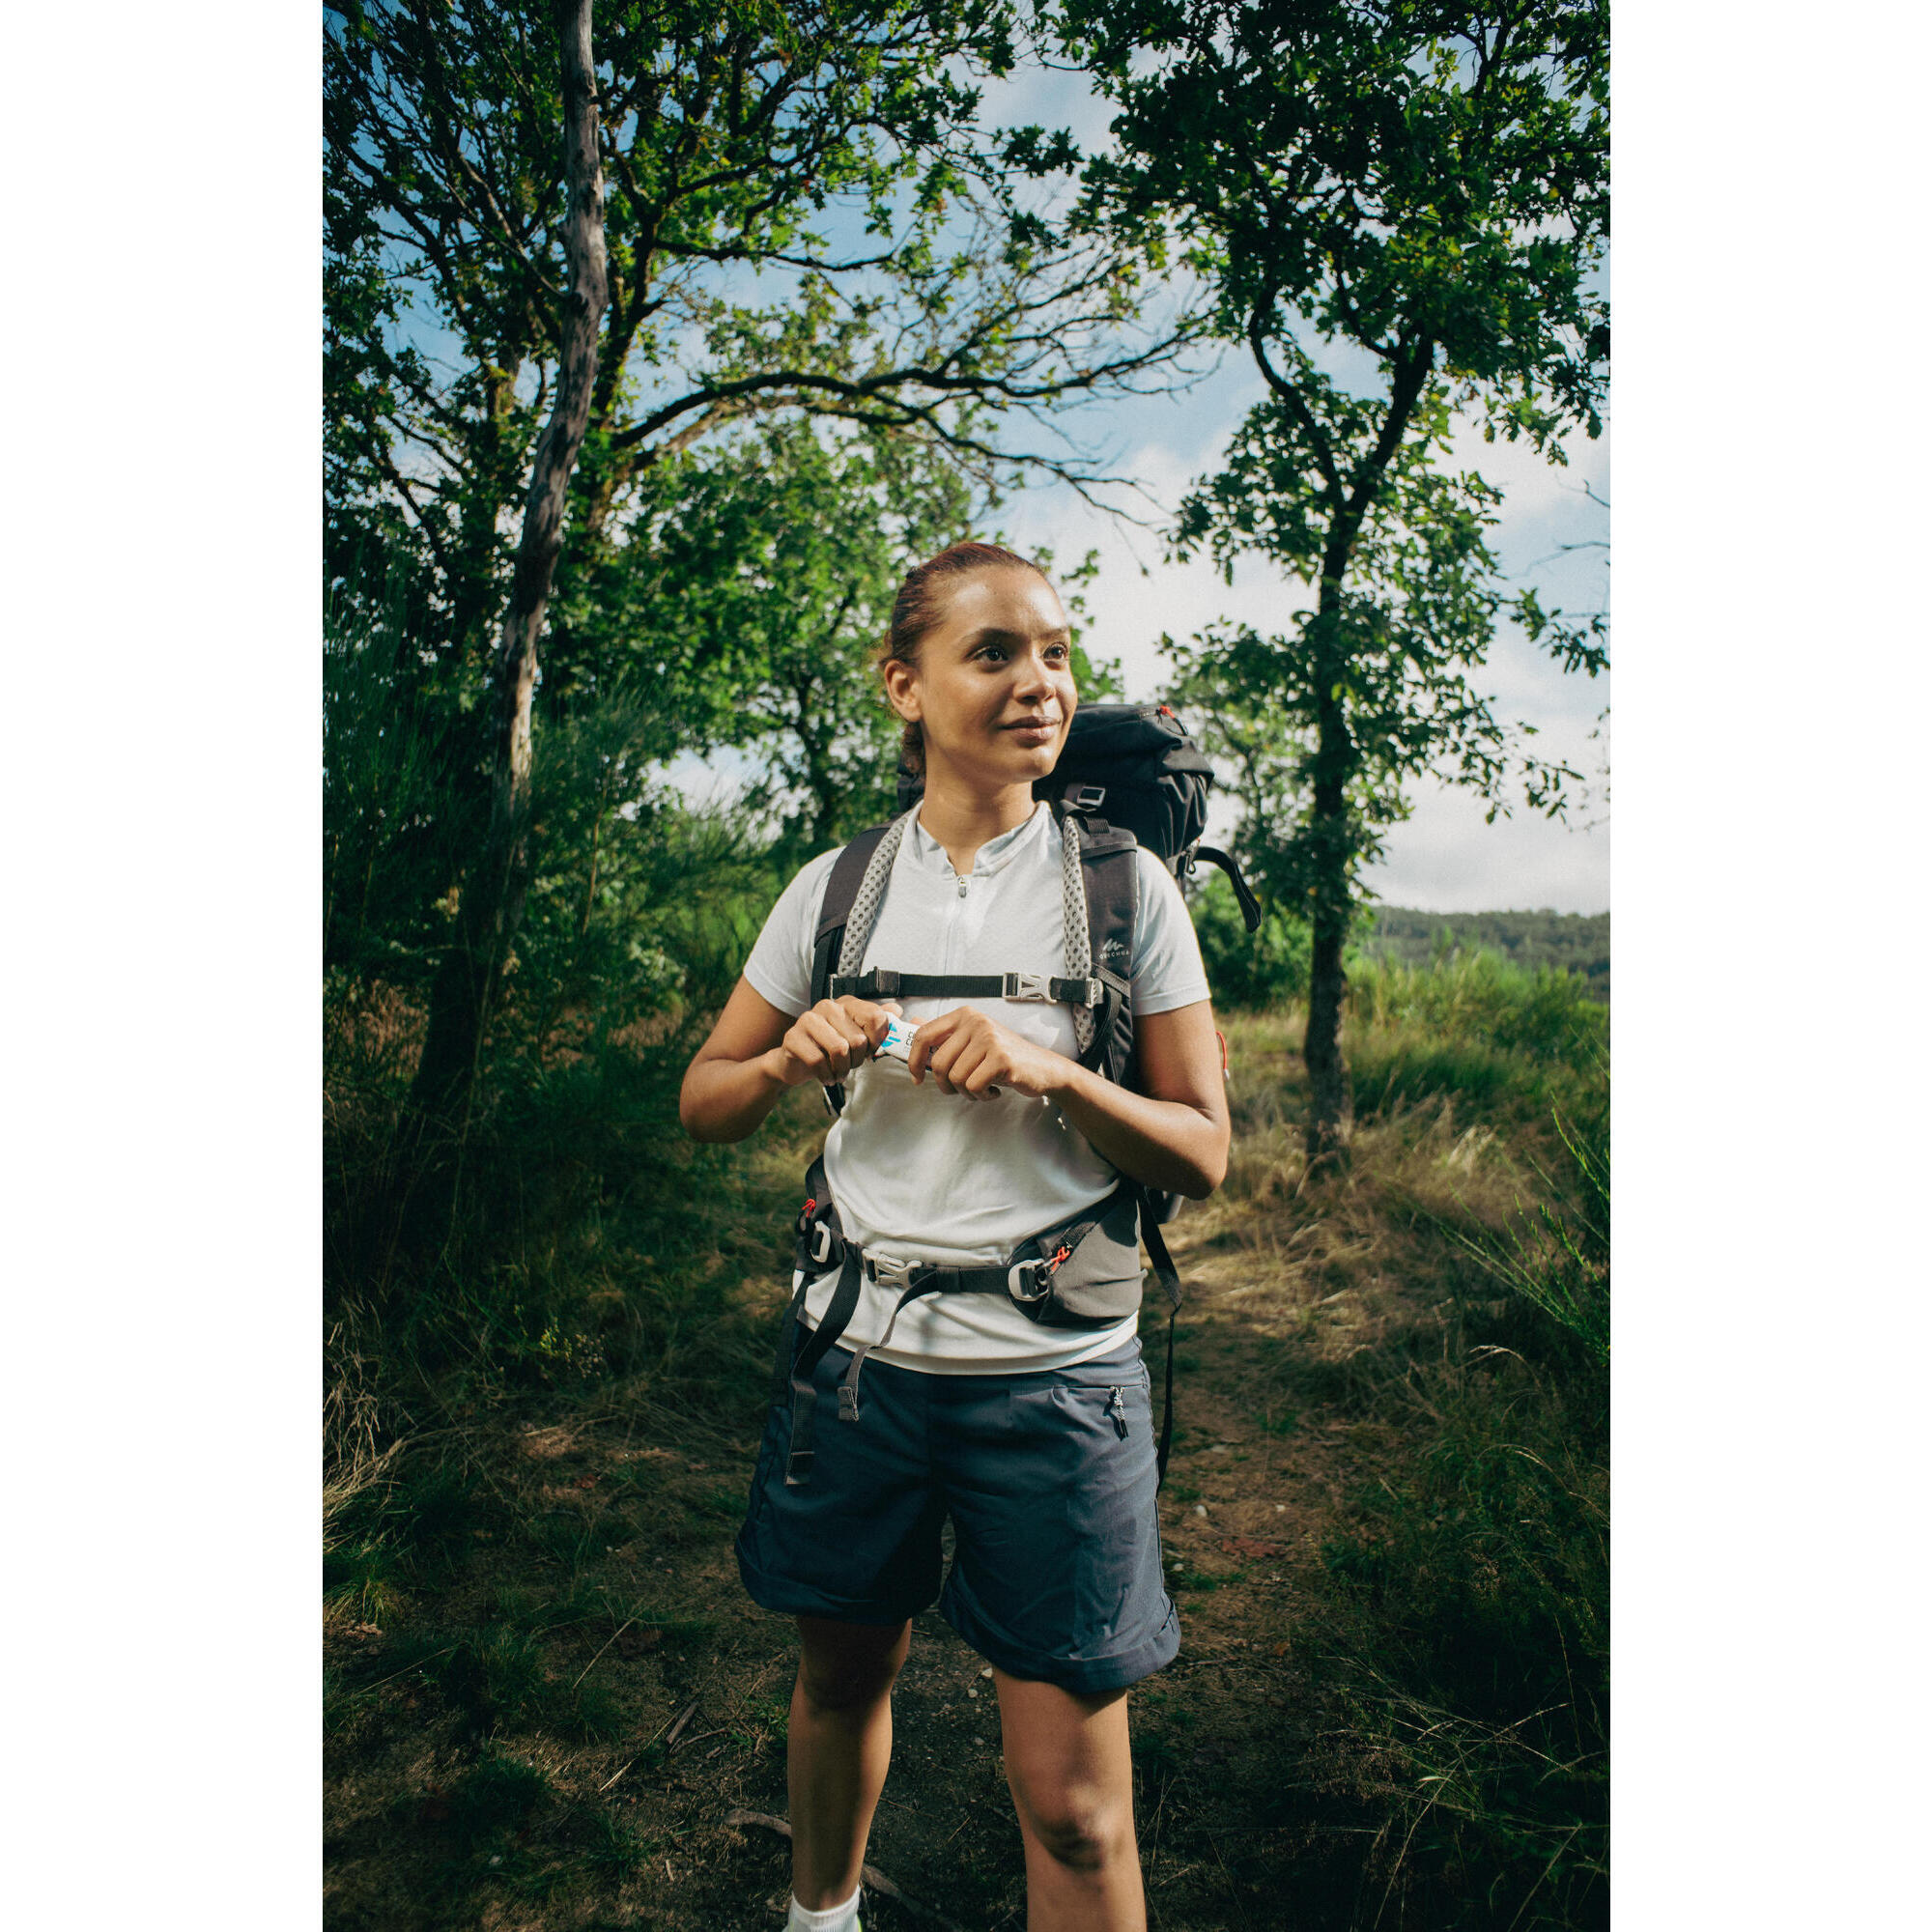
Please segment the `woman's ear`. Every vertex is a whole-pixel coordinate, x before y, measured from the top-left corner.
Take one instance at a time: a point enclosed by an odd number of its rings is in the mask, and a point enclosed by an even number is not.
[[[915,667],[901,659],[890,659],[883,665],[881,673],[889,701],[901,720],[908,723],[920,722],[922,714]]]

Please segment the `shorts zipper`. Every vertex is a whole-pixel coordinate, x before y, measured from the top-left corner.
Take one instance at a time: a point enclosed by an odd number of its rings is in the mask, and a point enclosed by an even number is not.
[[[1117,1435],[1122,1439],[1125,1439],[1129,1434],[1123,1388],[1116,1385],[1111,1392],[1108,1408],[1113,1419]]]

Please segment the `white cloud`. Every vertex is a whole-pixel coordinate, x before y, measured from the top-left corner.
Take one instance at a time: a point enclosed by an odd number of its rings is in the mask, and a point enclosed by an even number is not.
[[[1519,912],[1546,906],[1554,912],[1603,912],[1609,907],[1609,825],[1573,828],[1522,813],[1484,826],[1480,801],[1434,781],[1419,793],[1413,818],[1390,831],[1387,860],[1368,872],[1368,884],[1388,906],[1411,906],[1420,912]]]
[[[1560,912],[1598,913],[1609,908],[1609,826],[1571,828],[1518,810],[1514,816],[1485,825],[1481,801],[1433,781],[1418,789],[1413,817],[1389,831],[1385,863],[1370,869],[1366,881],[1385,904],[1436,912],[1548,908]]]

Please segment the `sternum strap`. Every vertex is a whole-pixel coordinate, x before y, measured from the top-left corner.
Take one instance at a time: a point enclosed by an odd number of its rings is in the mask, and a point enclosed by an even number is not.
[[[868,1000],[898,998],[998,998],[1067,1004],[1088,1009],[1101,1005],[1105,989],[1100,980],[1027,973],[931,975],[874,968],[862,974],[830,976],[828,996],[834,999],[847,995]]]

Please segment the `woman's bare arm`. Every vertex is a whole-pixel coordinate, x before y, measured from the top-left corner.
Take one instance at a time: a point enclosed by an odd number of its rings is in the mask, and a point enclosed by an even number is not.
[[[1201,1200],[1217,1189],[1226,1177],[1231,1132],[1220,1049],[1209,1003],[1202,1002],[1135,1019],[1135,1040],[1141,1092],[1130,1091],[1076,1065],[1057,1098],[1064,1114],[1103,1156],[1122,1172],[1152,1186]]]
[[[713,1029],[687,1070],[680,1093],[680,1120],[687,1133],[700,1142],[733,1142],[746,1138],[760,1124],[784,1090],[814,1078],[827,1084],[842,1081],[855,1066],[864,1064],[884,1035],[892,1013],[879,1006],[850,997],[823,1001],[794,1021],[740,978]]]

